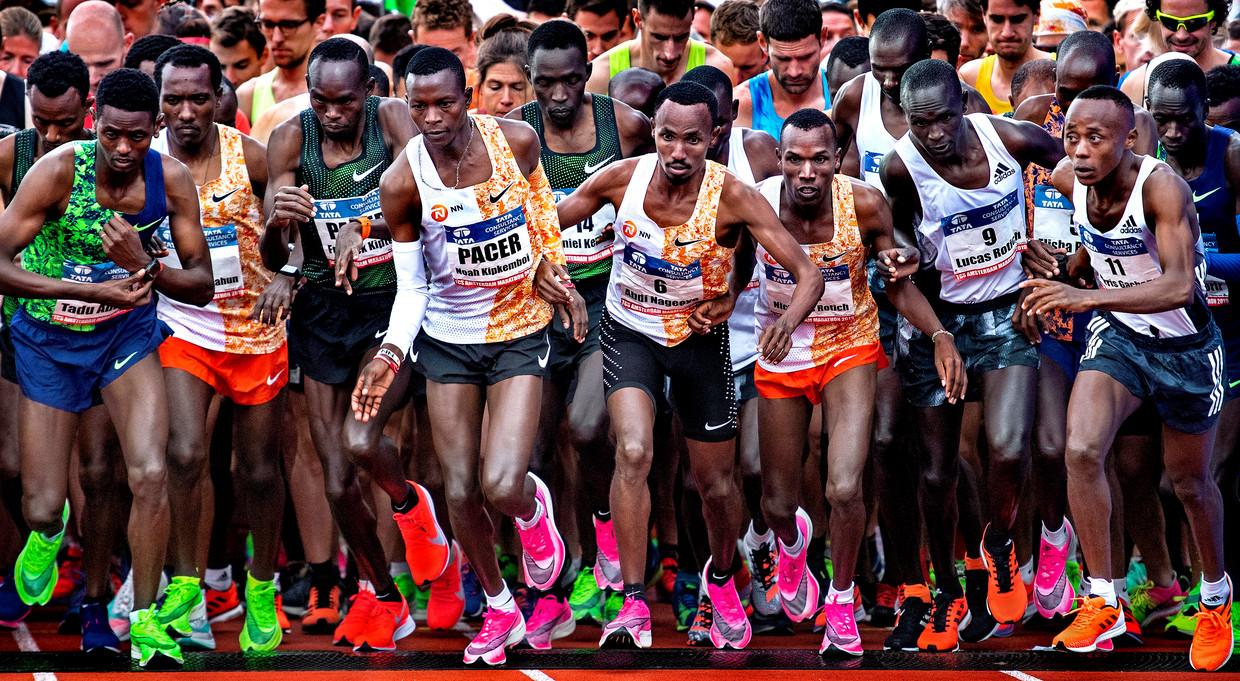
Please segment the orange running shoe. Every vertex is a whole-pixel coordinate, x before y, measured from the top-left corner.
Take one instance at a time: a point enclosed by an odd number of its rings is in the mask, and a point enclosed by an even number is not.
[[[402,595],[397,602],[380,601],[372,596],[374,603],[369,618],[355,640],[354,652],[389,651],[396,650],[395,641],[407,636],[415,630],[416,625],[410,614],[408,606]]]
[[[918,648],[923,651],[934,652],[952,652],[959,649],[959,629],[968,626],[971,619],[967,603],[963,595],[956,596],[941,592],[935,599],[930,621],[926,624],[918,639]]]
[[[1195,670],[1206,671],[1214,671],[1227,664],[1233,651],[1234,641],[1234,633],[1231,621],[1232,610],[1231,579],[1227,577],[1229,593],[1225,602],[1216,606],[1207,606],[1203,600],[1195,618],[1197,622],[1190,649],[1190,664]]]
[[[1119,598],[1119,602],[1120,608],[1124,615],[1125,627],[1125,632],[1122,638],[1117,639],[1116,643],[1122,643],[1128,646],[1140,646],[1144,644],[1140,625],[1126,600]]]
[[[1053,638],[1052,646],[1060,650],[1082,653],[1094,652],[1101,641],[1113,639],[1124,634],[1125,630],[1124,618],[1120,607],[1107,605],[1104,598],[1087,596],[1076,600],[1080,606],[1075,610],[1076,616],[1072,623],[1062,632]]]
[[[375,594],[367,589],[360,589],[357,594],[350,599],[350,607],[346,616],[335,629],[333,645],[340,646],[346,646],[351,645],[360,640],[360,636],[367,627],[372,613],[379,603]]]
[[[216,591],[209,588],[206,589],[207,607],[209,624],[230,620],[242,614],[244,610],[243,606],[239,598],[235,582],[225,591]]]
[[[274,600],[275,604],[276,620],[281,629],[285,633],[291,633],[291,624],[286,614],[283,610],[282,593],[277,593]]]
[[[308,606],[302,618],[302,632],[309,634],[331,634],[340,622],[340,586],[334,585],[328,589],[312,586],[308,598]]]
[[[1014,624],[1022,620],[1026,612],[1029,601],[1016,559],[1014,542],[1009,538],[1001,551],[995,553],[989,552],[984,539],[981,546],[982,558],[988,572],[988,582],[987,605],[990,615],[1001,625]],[[983,536],[989,535],[989,524]]]
[[[426,586],[441,576],[451,563],[451,547],[446,535],[438,523],[433,499],[427,490],[419,484],[409,481],[410,486],[418,496],[417,504],[407,513],[394,513],[393,517],[397,523],[406,547],[406,557],[411,576],[417,585]]]
[[[452,560],[448,568],[440,578],[431,583],[427,609],[426,623],[429,629],[451,630],[459,621],[465,609],[465,597],[461,576],[461,560],[459,543],[452,541]]]

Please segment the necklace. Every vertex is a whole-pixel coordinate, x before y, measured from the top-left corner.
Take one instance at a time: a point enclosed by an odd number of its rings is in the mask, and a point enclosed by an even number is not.
[[[471,118],[470,121],[470,136],[466,147],[456,165],[454,189],[459,188],[460,178],[460,172],[463,161],[466,156],[474,137],[475,126]]]
[[[210,171],[210,166],[213,159],[218,155],[219,141],[219,133],[217,129],[216,134],[216,138],[211,155],[207,158],[207,164],[204,170],[203,182],[198,183],[199,188],[207,184]],[[221,175],[222,173],[222,166],[221,168]]]

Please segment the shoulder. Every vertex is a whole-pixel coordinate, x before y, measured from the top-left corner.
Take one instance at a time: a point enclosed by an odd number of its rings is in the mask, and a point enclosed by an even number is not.
[[[399,190],[404,191],[412,187],[416,193],[416,183],[411,166],[408,160],[408,147],[401,149],[387,169],[381,174],[380,185],[380,190]]]
[[[886,198],[880,190],[865,181],[850,177],[845,179],[851,186],[854,204],[859,215],[872,215],[880,210],[880,206],[886,208]]]
[[[1071,158],[1065,156],[1052,171],[1052,182],[1056,189],[1066,196],[1070,198],[1075,184],[1075,179],[1074,170]]]
[[[965,82],[962,77],[962,89],[965,95],[965,105],[966,113],[980,113],[991,114],[993,113],[988,102],[986,100],[976,88]]]
[[[1145,77],[1147,65],[1143,65],[1128,73],[1120,87],[1121,91],[1128,96],[1133,103],[1139,106],[1143,105],[1142,99],[1144,93]]]
[[[1013,118],[1017,120],[1028,121],[1037,124],[1041,124],[1045,119],[1050,109],[1051,104],[1054,99],[1054,94],[1046,94],[1042,95],[1036,95],[1027,99],[1015,110]]]
[[[766,71],[757,76],[741,82],[733,88],[733,98],[739,101],[742,107],[752,104],[751,82],[756,78],[766,78]]]
[[[907,179],[911,181],[911,177],[903,159],[899,152],[899,143],[889,152],[884,155],[879,165],[880,177],[885,186],[888,186],[892,180],[898,181]]]
[[[970,61],[958,68],[958,73],[961,79],[972,85],[976,83],[982,66],[986,58],[981,58]]]
[[[775,155],[778,144],[775,138],[766,131],[754,129],[746,128],[743,131],[743,141],[746,152],[750,154],[770,152]]]
[[[1161,162],[1156,165],[1147,178],[1142,188],[1143,197],[1147,199],[1147,206],[1152,203],[1156,207],[1160,205],[1171,207],[1178,212],[1181,207],[1162,200],[1153,200],[1176,196],[1165,192],[1179,192],[1187,201],[1191,192],[1186,181],[1165,163]]]
[[[274,127],[268,141],[268,147],[273,147],[280,143],[286,144],[291,141],[299,141],[304,132],[301,117],[299,114],[286,119]]]
[[[732,62],[729,58],[716,48],[708,44],[703,43],[705,50],[705,60],[706,64],[715,66],[723,70],[732,77],[735,75],[730,71],[734,68]]]
[[[635,135],[646,136],[651,134],[650,120],[641,112],[621,101],[609,97],[612,104],[616,125],[622,136],[630,136]]]
[[[502,117],[506,119],[516,121],[525,121],[525,113],[527,109],[531,110],[537,113],[537,101],[535,100],[515,108]]]
[[[254,158],[261,158],[265,160],[267,146],[246,134],[238,132],[237,134],[241,140],[243,152],[248,161]]]
[[[1000,138],[1009,149],[1016,147],[1021,148],[1030,143],[1042,142],[1046,139],[1052,139],[1049,134],[1039,125],[1029,121],[1019,120],[988,114],[987,119],[991,124]]]
[[[239,97],[248,95],[252,95],[261,77],[262,76],[252,78],[236,88],[237,93]]]
[[[515,153],[526,153],[531,146],[537,149],[539,145],[538,135],[530,125],[521,120],[515,120],[506,118],[492,117]]]
[[[837,115],[842,110],[855,114],[860,105],[860,101],[865,87],[865,79],[869,77],[869,72],[854,77],[841,86],[832,102],[832,107]]]
[[[1229,173],[1236,172],[1240,172],[1240,135],[1233,130],[1228,137],[1225,153],[1224,161],[1226,169]],[[3,162],[3,147],[0,147],[0,162]]]

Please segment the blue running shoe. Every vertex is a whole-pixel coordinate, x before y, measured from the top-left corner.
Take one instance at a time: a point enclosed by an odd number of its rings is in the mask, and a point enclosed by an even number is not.
[[[9,628],[14,628],[31,612],[31,606],[27,605],[20,597],[15,586],[14,573],[11,569],[0,585],[0,627]]]
[[[469,620],[477,620],[482,618],[486,603],[483,591],[471,564],[467,561],[462,561],[461,572],[462,589],[464,593],[465,605],[463,616]]]
[[[83,603],[80,608],[81,630],[82,641],[81,650],[90,653],[106,653],[121,654],[121,642],[109,625],[109,618],[106,604],[100,603]]]
[[[700,577],[694,573],[678,570],[672,592],[672,604],[673,612],[676,622],[677,631],[683,632],[689,630],[698,611],[698,596],[700,588]]]

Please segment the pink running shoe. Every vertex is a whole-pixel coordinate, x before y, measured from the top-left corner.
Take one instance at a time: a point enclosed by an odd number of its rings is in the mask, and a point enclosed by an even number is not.
[[[527,625],[526,641],[533,649],[551,649],[552,641],[571,635],[575,631],[576,623],[567,600],[548,594],[539,600]]]
[[[1037,612],[1046,619],[1050,619],[1057,615],[1066,615],[1071,612],[1076,594],[1069,580],[1066,564],[1076,553],[1077,537],[1069,521],[1065,518],[1063,522],[1068,534],[1068,541],[1061,547],[1056,547],[1044,538],[1040,540],[1038,567],[1033,586],[1033,599]]]
[[[712,559],[707,561],[704,570],[706,591],[714,610],[710,631],[711,642],[718,649],[729,647],[739,650],[745,648],[750,641],[752,634],[751,626],[746,614],[745,608],[736,589],[734,578],[730,578],[723,586],[718,586],[710,581]]]
[[[600,589],[611,589],[617,591],[624,589],[620,567],[617,541],[614,530],[613,522],[610,518],[605,522],[600,521],[596,516],[593,520],[598,548],[594,569],[594,573],[597,584]]]
[[[603,631],[600,641],[600,648],[647,648],[651,646],[651,616],[647,603],[641,599],[630,596],[625,598],[623,605],[617,616],[603,627]]]
[[[804,509],[798,508],[796,514],[796,520],[798,531],[805,545],[798,556],[789,555],[783,546],[779,541],[778,584],[781,602],[785,612],[792,621],[802,621],[813,617],[817,609],[820,592],[819,584],[811,571],[807,569],[808,539],[812,534],[812,522]]]
[[[543,481],[532,473],[526,473],[536,484],[535,497],[541,505],[541,514],[535,518],[534,526],[524,530],[517,521],[517,529],[523,549],[523,569],[526,585],[541,590],[548,590],[553,586],[560,575],[566,556],[566,549],[554,519],[554,509],[549,490]]]
[[[832,652],[839,652],[854,656],[859,656],[863,654],[863,650],[854,615],[854,606],[850,603],[838,603],[838,597],[824,604],[825,621],[824,636],[820,649],[820,655],[826,655]]]
[[[472,664],[480,659],[490,666],[506,663],[506,649],[522,641],[525,637],[526,629],[524,620],[518,609],[502,610],[488,607],[482,628],[465,649],[464,654],[464,664]]]

